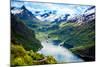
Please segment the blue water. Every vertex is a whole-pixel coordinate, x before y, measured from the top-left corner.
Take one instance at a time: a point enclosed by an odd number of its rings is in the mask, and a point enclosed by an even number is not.
[[[41,41],[43,48],[39,51],[37,52],[43,54],[47,56],[52,56],[56,59],[58,63],[71,62],[83,62],[83,60],[72,53],[72,52],[65,48],[61,46],[52,45],[54,44],[52,42],[42,41]]]

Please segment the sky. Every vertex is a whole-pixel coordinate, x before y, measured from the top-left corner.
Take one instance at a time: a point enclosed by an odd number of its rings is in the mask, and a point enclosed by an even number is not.
[[[95,0],[11,0],[14,1],[32,1],[45,2],[50,2],[61,3],[65,3],[78,4],[84,4],[87,5],[85,4],[91,5],[95,5],[95,3],[96,5]]]

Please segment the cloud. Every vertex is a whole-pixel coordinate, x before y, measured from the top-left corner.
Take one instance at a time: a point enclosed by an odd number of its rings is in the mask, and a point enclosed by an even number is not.
[[[23,2],[11,1],[11,7],[17,7],[18,8],[23,6],[24,4],[24,2]]]

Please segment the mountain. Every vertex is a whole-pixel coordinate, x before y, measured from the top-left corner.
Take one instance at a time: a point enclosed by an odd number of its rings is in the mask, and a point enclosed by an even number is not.
[[[78,20],[77,16],[75,16],[70,18],[66,21],[69,23],[73,23],[74,21],[74,23],[78,21]]]
[[[83,14],[85,18],[84,21],[87,22],[88,22],[95,19],[95,6],[93,6],[89,8],[83,13],[85,14]]]
[[[69,18],[70,14],[68,14],[56,15],[57,11],[48,10],[38,11],[34,11],[34,13],[33,13],[30,11],[24,6],[20,7],[22,8],[12,8],[12,14],[13,12],[14,16],[12,16],[12,22],[15,22],[11,29],[13,30],[12,33],[12,42],[19,43],[21,43],[24,47],[25,49],[30,50],[28,49],[33,49],[33,51],[37,51],[38,50],[42,47],[39,41],[35,38],[35,34],[34,31],[35,31],[38,38],[42,40],[43,37],[45,40],[46,35],[49,39],[50,37],[55,46],[56,45],[62,46],[70,50],[75,54],[87,61],[90,60],[94,60],[95,58],[95,26],[95,7],[93,6],[88,8],[83,14],[75,15],[73,17]],[[30,31],[29,28],[26,28],[27,26],[34,30],[33,33],[31,29]],[[18,19],[13,18],[15,17],[18,17]],[[94,53],[91,53],[92,52]],[[89,60],[86,60],[87,59]]]
[[[32,65],[47,64],[56,64],[57,62],[55,58],[52,57],[54,56],[46,56],[37,52],[38,51],[43,47],[40,42],[36,37],[36,35],[33,29],[29,28],[25,22],[25,20],[21,20],[21,18],[14,14],[11,14],[11,66],[14,67],[18,66],[22,66],[29,65],[27,66]]]
[[[30,50],[37,51],[42,48],[42,46],[39,40],[36,39],[34,31],[29,28],[28,27],[24,22],[25,21],[20,20],[19,17],[15,16],[16,15],[11,14],[11,42],[15,44],[19,44],[23,45],[23,46],[26,50]]]
[[[40,11],[35,11],[34,15],[36,15],[36,17],[40,20],[44,22],[53,22],[51,23],[56,22],[57,23],[58,21],[58,23],[67,21],[69,15],[70,17],[70,14],[60,14],[62,15],[57,14],[57,11],[55,10],[42,10]]]
[[[93,6],[89,7],[86,11],[85,9],[85,12],[89,12],[87,11],[95,9],[95,6]]]
[[[58,44],[58,40],[60,43],[58,45],[62,46],[70,50],[75,54],[82,58],[86,61],[94,61],[95,59],[95,8],[92,7],[91,9],[91,7],[87,9],[84,13],[84,14],[78,16],[74,16],[71,20],[70,18],[70,22],[61,23],[59,24],[59,28],[58,28],[55,30],[49,33],[48,35],[52,40],[53,38],[55,42],[56,40]]]
[[[54,21],[55,18],[56,20],[56,15],[57,11],[55,10],[43,10],[39,11],[35,11],[34,15],[36,15],[36,17],[40,20],[44,22],[50,22]]]
[[[54,20],[52,23],[57,23],[66,22],[69,15],[70,17],[70,14],[69,14],[64,14],[66,15],[62,15]]]
[[[52,11],[48,11],[48,13],[45,9],[44,12],[44,13],[40,15],[41,17],[46,18],[50,16],[51,13],[52,15]]]
[[[63,42],[59,43],[59,45],[64,47],[70,50],[75,54],[83,59],[83,60],[88,61],[94,61],[95,59],[95,6],[91,6],[93,7],[89,7],[82,15],[74,16],[74,17],[69,19],[67,22],[68,23],[61,23],[59,26],[58,30],[55,31],[50,33],[49,36],[53,39],[55,39],[59,41],[59,40]]]
[[[92,6],[90,7],[84,11],[84,13],[80,15],[77,15],[68,19],[67,22],[72,22],[81,23],[85,22],[85,23],[95,19],[95,6]]]
[[[61,41],[61,43],[57,44],[71,50],[74,54],[76,54],[80,56],[84,59],[84,60],[89,61],[85,59],[94,60],[95,58],[94,54],[95,55],[94,51],[95,47],[95,20],[92,20],[86,23],[84,21],[81,25],[77,23],[65,23],[59,26],[61,27],[57,30],[56,28],[56,31],[54,31],[48,34],[49,37],[53,39],[55,40],[53,41],[58,40],[56,41]],[[92,53],[93,51],[93,55]]]
[[[32,14],[24,5],[20,8],[14,8],[11,10],[12,14],[13,14],[18,17],[19,17],[19,19],[23,20],[26,25],[28,25],[28,27],[33,27],[31,28],[35,27],[31,24],[39,24],[41,21],[39,19],[38,20],[34,14]],[[18,12],[19,12],[19,13],[18,14]]]
[[[29,10],[28,11],[24,5],[19,9],[24,10],[20,13],[15,15],[17,16],[21,19],[25,20],[27,19],[30,20],[28,19],[32,20],[36,20],[36,18]]]

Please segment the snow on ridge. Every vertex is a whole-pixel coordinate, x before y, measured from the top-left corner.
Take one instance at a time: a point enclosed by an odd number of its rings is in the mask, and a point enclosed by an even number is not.
[[[10,11],[12,12],[11,13],[15,15],[16,14],[18,14],[22,12],[24,10],[22,9],[14,9]]]

